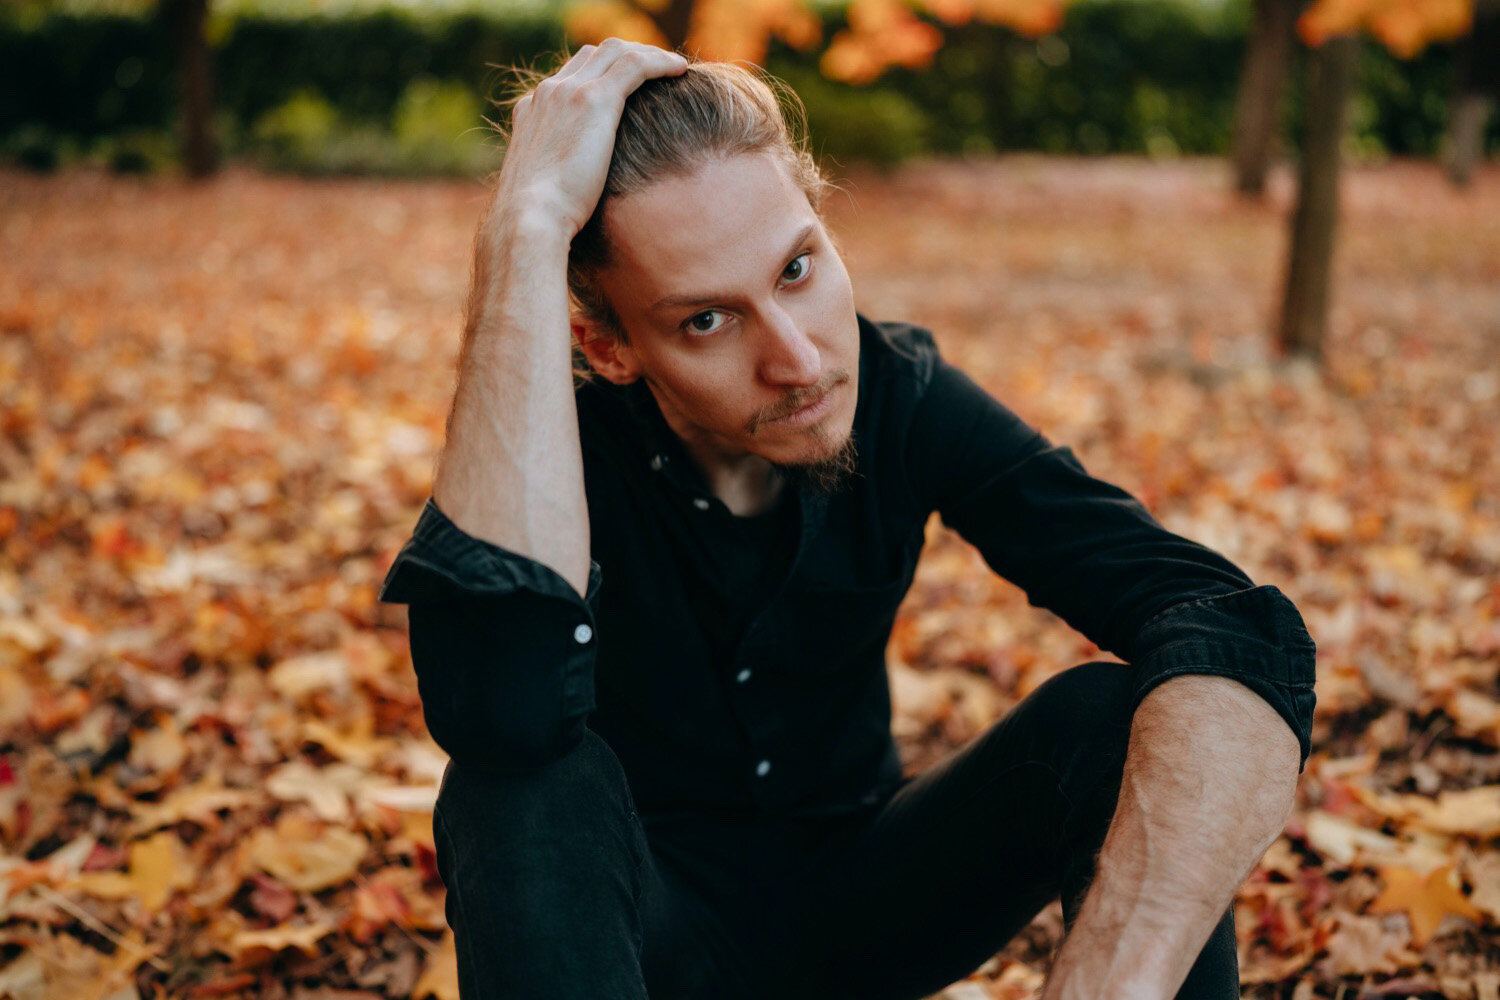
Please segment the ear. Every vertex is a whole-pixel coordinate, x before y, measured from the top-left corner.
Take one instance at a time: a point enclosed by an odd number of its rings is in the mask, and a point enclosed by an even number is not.
[[[587,361],[596,373],[614,384],[625,385],[633,382],[642,375],[639,359],[629,345],[621,342],[616,332],[600,323],[574,316],[570,321],[572,333]]]

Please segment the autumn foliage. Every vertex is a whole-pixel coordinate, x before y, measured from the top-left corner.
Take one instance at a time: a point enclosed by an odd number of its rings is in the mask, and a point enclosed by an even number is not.
[[[1474,0],[1316,0],[1301,15],[1297,24],[1298,34],[1307,45],[1318,46],[1329,37],[1366,31],[1398,56],[1410,59],[1430,43],[1459,37],[1469,31],[1473,16]]]
[[[828,77],[855,83],[869,82],[891,66],[926,67],[944,39],[936,24],[959,25],[974,19],[1010,27],[1027,38],[1050,34],[1061,23],[1064,0],[921,0],[914,4],[899,0],[851,0],[845,11],[847,24],[829,39],[819,64]],[[822,40],[822,24],[804,0],[699,0],[691,4],[690,27],[681,47],[706,59],[763,61],[768,42],[774,37],[797,49],[810,49]],[[667,4],[642,0],[583,0],[569,8],[565,23],[570,36],[582,42],[596,42],[611,35],[667,47],[674,45],[651,16]]]

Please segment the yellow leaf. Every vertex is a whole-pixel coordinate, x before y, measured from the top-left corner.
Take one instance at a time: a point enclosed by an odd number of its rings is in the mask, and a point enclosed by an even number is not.
[[[1500,836],[1500,785],[1487,785],[1465,790],[1440,792],[1435,798],[1412,794],[1385,794],[1351,783],[1350,788],[1364,805],[1385,816],[1437,833],[1468,836],[1483,839]]]
[[[1455,915],[1478,923],[1483,915],[1465,898],[1460,889],[1454,865],[1450,863],[1425,874],[1408,868],[1393,866],[1381,866],[1377,869],[1384,884],[1382,891],[1370,904],[1369,911],[1373,913],[1405,912],[1410,919],[1413,943],[1419,948],[1427,942],[1446,916]]]
[[[162,831],[150,837],[132,844],[130,850],[130,876],[137,881],[142,904],[150,912],[156,912],[165,905],[173,889],[188,884],[188,866],[184,864],[182,843],[174,831]]]
[[[367,840],[360,834],[338,826],[319,830],[299,817],[284,814],[273,829],[261,828],[252,835],[248,849],[248,860],[293,888],[302,891],[316,891],[346,882],[353,877],[369,848]]]
[[[211,775],[196,784],[174,791],[159,803],[145,803],[138,806],[130,825],[131,832],[136,834],[187,819],[206,825],[217,824],[217,810],[233,809],[254,803],[257,797],[247,790],[225,788],[217,776]]]
[[[107,871],[85,872],[68,881],[68,885],[96,898],[116,899],[137,898],[148,913],[156,913],[165,906],[173,891],[191,884],[191,866],[187,864],[182,844],[175,832],[165,830],[130,845],[129,872]]]
[[[318,743],[331,754],[345,761],[363,768],[371,767],[397,744],[392,739],[372,736],[373,718],[366,712],[350,730],[342,732],[320,719],[309,719],[302,722],[302,739]]]
[[[273,689],[287,699],[296,701],[318,690],[331,689],[338,691],[346,689],[350,681],[347,661],[339,651],[327,651],[296,656],[278,662],[267,672],[267,681]]]
[[[421,975],[412,989],[411,1000],[423,1000],[430,995],[439,1000],[459,1000],[459,995],[456,962],[456,944],[451,929],[444,936],[437,950],[431,953]]]
[[[1469,836],[1484,839],[1500,836],[1500,785],[1488,785],[1460,791],[1441,792],[1433,802],[1420,809],[1413,820],[1415,824],[1436,832]]]
[[[334,768],[315,768],[302,760],[287,762],[268,775],[265,782],[266,790],[279,800],[290,802],[305,801],[320,818],[332,822],[343,822],[350,817],[347,782],[339,780],[340,774],[334,773]]]
[[[285,925],[262,929],[237,931],[228,942],[234,959],[239,960],[249,953],[260,951],[278,952],[289,948],[293,948],[307,955],[318,955],[318,942],[336,929],[331,924],[320,922],[311,924],[295,926]]]

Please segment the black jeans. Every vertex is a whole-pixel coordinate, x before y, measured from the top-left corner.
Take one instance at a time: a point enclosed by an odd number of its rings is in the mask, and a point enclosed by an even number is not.
[[[703,816],[639,819],[618,759],[592,731],[564,758],[532,771],[502,774],[449,763],[434,818],[439,868],[448,890],[446,915],[456,934],[461,995],[473,998],[775,998],[920,998],[970,974],[1059,895],[1070,925],[1091,875],[1117,797],[1130,721],[1129,671],[1118,664],[1088,663],[1051,678],[982,735],[942,764],[903,783],[889,798],[851,816],[773,821]],[[1177,996],[1197,1000],[1239,997],[1232,909],[1217,925]]]

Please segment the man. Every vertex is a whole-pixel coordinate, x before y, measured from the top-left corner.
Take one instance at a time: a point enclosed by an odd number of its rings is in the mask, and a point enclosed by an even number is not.
[[[763,83],[746,71],[613,40],[580,51],[516,105],[506,159],[478,236],[459,376],[431,499],[389,574],[381,599],[409,603],[411,650],[430,732],[452,757],[433,819],[465,997],[919,997],[969,973],[1060,894],[1069,928],[1044,994],[1049,998],[1238,997],[1232,893],[1284,824],[1310,729],[1313,645],[1292,605],[1209,550],[1164,530],[1129,496],[1097,479],[940,358],[925,331],[857,316],[849,278],[816,209],[823,182]],[[1081,664],[1042,685],[989,731],[935,770],[903,781],[891,738],[883,648],[933,511],[977,546],[994,568],[1127,663]],[[574,387],[568,330],[595,374]]]

